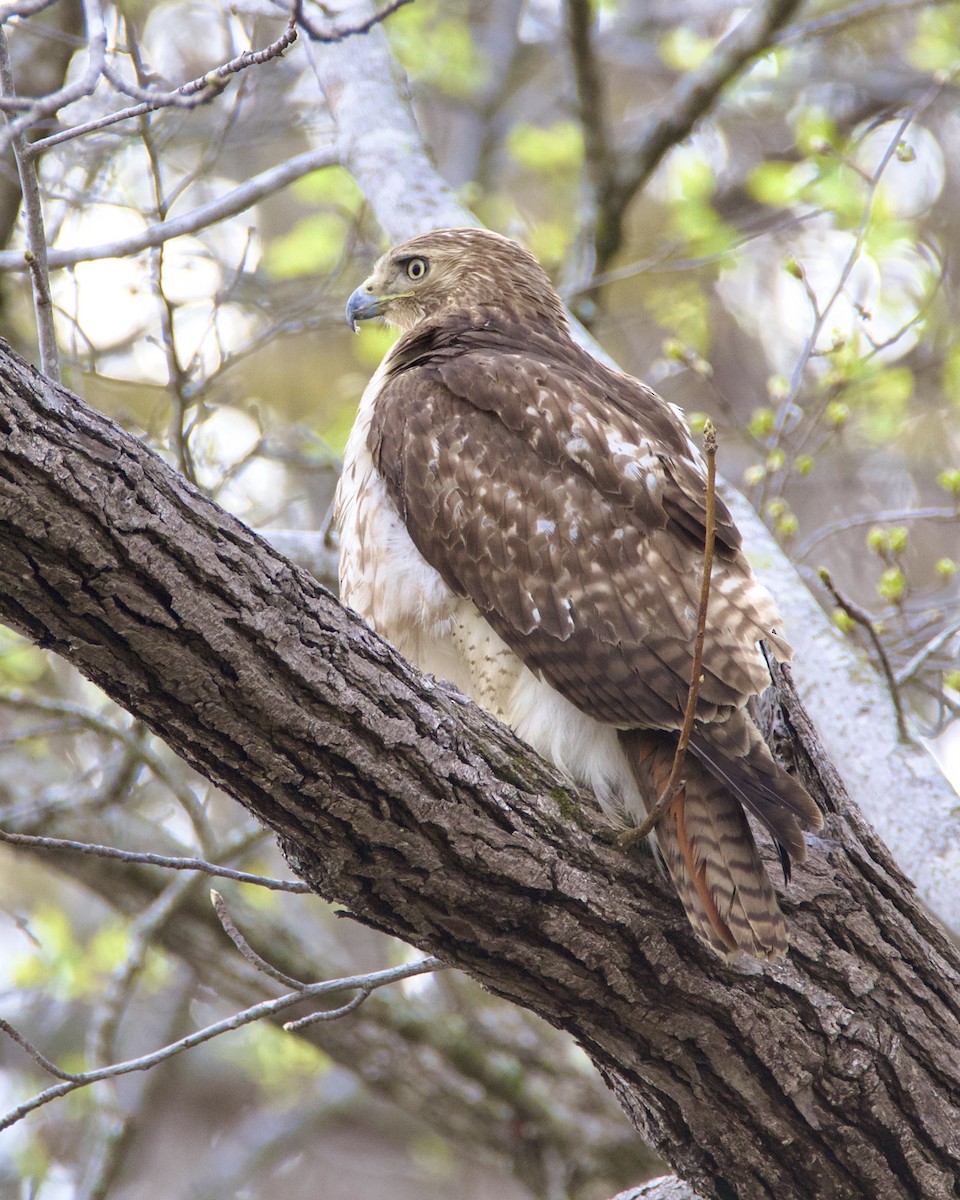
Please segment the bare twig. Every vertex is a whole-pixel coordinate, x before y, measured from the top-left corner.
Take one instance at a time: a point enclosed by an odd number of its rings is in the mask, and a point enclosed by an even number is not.
[[[809,21],[790,26],[777,33],[772,44],[786,44],[832,33],[873,17],[894,15],[919,9],[927,9],[953,2],[953,0],[866,0],[860,3],[819,16]]]
[[[683,788],[682,772],[689,742],[695,721],[696,709],[702,677],[701,671],[705,639],[716,531],[716,461],[717,445],[716,430],[709,418],[704,425],[704,445],[707,469],[706,484],[704,552],[696,635],[691,675],[685,712],[669,778],[662,794],[641,824],[620,834],[619,845],[628,847],[641,841],[652,831]]]
[[[257,970],[269,976],[290,989],[304,991],[309,985],[279,970],[255,952],[235,924],[220,893],[212,888],[210,894],[213,906],[223,929],[245,959]]]
[[[167,884],[162,891],[128,928],[129,939],[124,957],[112,974],[96,1005],[95,1014],[86,1040],[87,1060],[92,1064],[107,1064],[111,1057],[118,1027],[159,930],[164,926],[196,883],[195,879],[180,876]]]
[[[592,243],[597,257],[603,262],[607,262],[617,248],[620,238],[620,211],[611,203],[617,184],[617,160],[612,151],[606,120],[601,72],[596,56],[593,35],[595,6],[588,0],[566,0],[567,37],[576,85],[578,110],[583,133],[585,157],[589,173],[592,192]]]
[[[52,269],[100,259],[126,257],[149,247],[158,246],[169,239],[194,232],[248,209],[265,197],[311,172],[338,163],[338,155],[332,146],[324,146],[298,155],[275,167],[260,173],[224,195],[183,215],[157,223],[132,236],[98,246],[49,251],[48,261]],[[24,270],[23,255],[13,252],[0,252],[0,270]]]
[[[932,507],[931,508],[890,510],[841,518],[825,524],[817,530],[795,550],[795,560],[799,562],[809,555],[816,546],[831,537],[858,527],[889,523],[897,523],[915,520],[924,520],[954,524],[958,521],[958,515],[955,509]]]
[[[616,185],[608,194],[609,221],[617,236],[610,238],[606,257],[597,256],[597,270],[602,273],[620,242],[625,211],[631,199],[644,185],[669,150],[687,137],[724,89],[741,71],[770,45],[776,32],[785,25],[798,7],[801,0],[768,0],[762,4],[752,6],[740,22],[717,46],[701,66],[682,77],[651,112],[642,132],[622,161]]]
[[[198,858],[166,856],[152,853],[128,851],[115,847],[64,839],[16,833],[0,829],[0,841],[37,850],[67,851],[134,864],[140,864],[178,871],[193,871],[271,890],[295,894],[309,894],[312,890],[307,884],[300,881],[278,879],[233,869]]]
[[[895,674],[896,683],[901,686],[912,678],[928,659],[932,657],[945,647],[960,631],[960,620],[949,623],[919,649]]]
[[[18,1031],[4,1021],[0,1021],[0,1029],[25,1049],[44,1070],[58,1078],[61,1082],[37,1094],[0,1117],[0,1130],[10,1127],[31,1112],[66,1094],[101,1081],[152,1068],[172,1057],[223,1034],[276,1014],[307,999],[348,991],[365,990],[369,991],[417,975],[442,969],[444,964],[431,955],[414,963],[367,974],[340,978],[310,985],[302,991],[296,991],[252,1006],[194,1032],[151,1053],[105,1067],[77,1074],[65,1072],[48,1060]]]
[[[46,376],[57,383],[60,379],[59,355],[53,316],[53,306],[50,290],[42,203],[35,165],[28,157],[28,145],[24,130],[19,130],[12,135],[11,141],[21,187],[23,213],[27,237],[27,250],[24,257],[30,271],[38,336],[41,369]],[[6,36],[0,25],[0,92],[7,97],[15,96],[15,87]]]
[[[5,129],[0,130],[0,158],[16,137],[70,104],[93,93],[102,77],[106,58],[107,35],[100,0],[83,0],[84,22],[87,35],[87,66],[81,75],[72,82],[34,101],[23,115],[8,123]],[[36,143],[29,148],[31,154],[35,151]]]
[[[351,26],[339,26],[333,25],[322,28],[312,22],[304,13],[302,0],[294,0],[292,20],[302,28],[313,41],[330,44],[338,43],[350,37],[365,34],[399,9],[412,2],[412,0],[392,0],[367,18]]]
[[[898,684],[887,654],[874,623],[868,613],[839,592],[828,570],[822,566],[818,572],[820,579],[831,595],[838,607],[854,621],[866,630],[876,651],[889,691],[895,712],[899,741],[910,742],[911,738],[907,727]]]
[[[37,155],[58,144],[117,123],[139,117],[156,110],[170,107],[189,108],[208,103],[222,92],[232,76],[248,68],[280,57],[298,36],[296,27],[291,22],[280,36],[267,46],[255,51],[249,50],[170,91],[156,92],[132,83],[124,78],[110,64],[104,63],[102,73],[118,92],[138,99],[137,104],[38,140],[29,147],[29,154]]]

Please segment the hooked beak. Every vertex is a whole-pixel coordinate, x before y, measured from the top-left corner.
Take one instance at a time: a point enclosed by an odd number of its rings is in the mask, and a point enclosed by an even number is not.
[[[364,283],[354,290],[347,302],[345,315],[347,323],[354,333],[358,332],[357,323],[380,315],[383,303],[382,298],[372,295],[368,289],[368,285]]]

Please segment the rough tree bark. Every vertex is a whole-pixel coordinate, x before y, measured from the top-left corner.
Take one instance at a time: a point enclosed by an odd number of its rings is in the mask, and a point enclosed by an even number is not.
[[[16,629],[66,658],[276,831],[293,867],[326,898],[343,903],[358,919],[429,950],[578,1038],[647,1140],[706,1198],[936,1198],[960,1195],[960,958],[833,778],[788,688],[784,692],[790,721],[779,730],[827,812],[827,826],[785,897],[795,946],[785,964],[724,966],[698,945],[649,857],[622,855],[588,797],[579,797],[506,730],[454,692],[420,676],[309,577],[201,495],[134,439],[5,350],[0,365],[0,615]]]

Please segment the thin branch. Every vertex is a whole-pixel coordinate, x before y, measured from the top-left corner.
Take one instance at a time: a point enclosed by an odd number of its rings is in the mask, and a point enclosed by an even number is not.
[[[592,242],[597,257],[603,262],[608,261],[620,244],[621,211],[611,203],[617,185],[617,161],[612,149],[606,121],[601,69],[596,56],[594,41],[594,6],[591,0],[566,0],[567,37],[576,86],[578,113],[583,133],[585,157],[589,172],[592,191]]]
[[[635,193],[641,189],[669,150],[684,140],[711,107],[725,87],[750,63],[770,46],[776,32],[785,25],[802,0],[769,0],[750,9],[736,27],[720,42],[702,65],[681,78],[650,114],[641,136],[635,141],[618,173],[618,182],[610,197],[612,220],[619,211],[621,227],[624,212]],[[602,271],[609,262],[598,257],[598,270]]]
[[[412,2],[412,0],[392,0],[367,18],[351,26],[331,26],[322,28],[313,23],[304,13],[302,0],[295,0],[292,15],[292,21],[297,23],[313,41],[329,44],[335,44],[353,36],[365,34],[399,9]]]
[[[960,633],[960,620],[948,624],[918,650],[909,661],[900,668],[894,675],[898,686],[910,681],[917,672],[929,658],[936,654],[948,644],[953,637]]]
[[[717,439],[714,424],[708,419],[704,425],[704,445],[707,469],[706,486],[704,552],[696,635],[691,675],[685,712],[669,778],[662,794],[641,824],[620,834],[619,844],[625,848],[641,841],[651,832],[682,790],[684,783],[682,772],[689,742],[695,721],[697,701],[703,678],[701,674],[715,544],[716,518],[716,465]]]
[[[27,248],[24,258],[30,270],[39,347],[41,369],[46,376],[57,383],[60,379],[60,367],[50,288],[42,202],[35,164],[29,159],[26,135],[22,129],[12,135],[11,141],[21,187],[23,216],[26,230]],[[15,86],[5,32],[0,25],[0,91],[6,98],[15,96]]]
[[[26,17],[39,14],[54,4],[58,0],[21,0],[21,2],[6,5],[0,8],[0,25],[15,17]]]
[[[291,1033],[298,1032],[311,1025],[340,1018],[359,1008],[370,996],[370,990],[362,987],[356,996],[342,1006],[335,1009],[319,1011],[294,1021],[284,1023],[283,1027],[285,1031]]]
[[[885,510],[877,513],[840,518],[826,524],[812,534],[795,550],[795,560],[799,562],[809,555],[815,547],[832,536],[859,527],[887,523],[896,523],[911,520],[927,520],[935,522],[957,523],[958,515],[956,509],[931,507],[920,509]]]
[[[118,741],[136,755],[158,780],[168,787],[188,815],[203,849],[216,842],[205,814],[192,789],[168,769],[158,754],[142,739],[141,726],[136,725],[130,730],[125,730],[112,722],[72,702],[37,696],[30,696],[15,691],[0,695],[0,704],[24,711],[55,715],[77,722],[92,733]]]
[[[949,4],[955,0],[867,0],[865,2],[823,15],[806,22],[793,25],[779,32],[773,39],[773,44],[780,45],[832,33],[873,17],[892,15]]]
[[[110,846],[64,839],[15,833],[0,828],[0,841],[37,850],[42,849],[73,852],[133,864],[140,864],[178,871],[195,871],[212,876],[292,894],[309,894],[313,889],[301,881],[279,879],[233,869],[206,861],[200,858],[167,856],[153,853],[129,851]]]
[[[137,99],[137,104],[38,140],[29,147],[29,155],[35,156],[54,146],[71,139],[164,108],[192,108],[207,103],[221,94],[232,76],[248,68],[280,57],[297,38],[297,30],[292,21],[280,36],[273,42],[259,50],[249,50],[170,91],[156,92],[140,87],[123,78],[115,69],[105,62],[102,69],[103,74],[117,91]]]
[[[170,881],[164,889],[128,928],[128,943],[123,959],[112,973],[107,985],[97,1003],[92,1023],[86,1041],[87,1060],[92,1064],[105,1064],[109,1062],[120,1022],[143,970],[157,934],[176,911],[197,881],[185,876]]]
[[[336,151],[332,146],[323,146],[296,156],[253,177],[224,195],[181,216],[157,223],[134,235],[98,246],[49,251],[48,262],[52,268],[71,266],[81,262],[129,256],[151,247],[155,247],[172,238],[192,233],[232,216],[251,207],[262,199],[315,170],[334,165],[339,161]],[[0,252],[0,271],[24,270],[23,256],[15,252]]]
[[[235,924],[220,893],[211,888],[210,898],[218,918],[224,930],[241,954],[255,969],[294,990],[304,991],[309,985],[279,970],[255,952]]]
[[[822,566],[818,573],[821,580],[838,606],[855,622],[866,630],[877,653],[895,711],[899,741],[910,742],[911,738],[907,727],[898,684],[884,646],[874,623],[868,613],[839,592],[828,570]]]
[[[46,1073],[65,1081],[70,1081],[74,1079],[74,1075],[61,1069],[48,1059],[23,1035],[5,1020],[0,1017],[0,1030],[23,1048]]]
[[[85,71],[78,79],[34,101],[30,108],[0,131],[0,158],[4,154],[14,138],[74,102],[93,93],[102,77],[106,58],[106,47],[107,37],[100,0],[82,0],[87,38],[88,61]],[[29,152],[33,153],[36,143]]]
[[[431,955],[417,962],[372,973],[316,983],[304,989],[254,1005],[227,1018],[209,1025],[151,1053],[95,1070],[77,1074],[65,1072],[46,1059],[16,1030],[5,1021],[0,1020],[0,1029],[24,1048],[42,1068],[63,1081],[39,1093],[0,1117],[0,1131],[13,1125],[31,1112],[64,1095],[92,1084],[135,1072],[147,1070],[183,1052],[223,1034],[276,1014],[307,999],[360,989],[371,990],[421,974],[443,969],[444,963]]]

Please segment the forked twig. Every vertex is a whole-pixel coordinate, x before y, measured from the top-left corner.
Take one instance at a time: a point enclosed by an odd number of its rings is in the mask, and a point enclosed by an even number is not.
[[[684,718],[677,744],[672,767],[666,786],[657,802],[640,825],[623,832],[618,839],[618,843],[623,849],[636,844],[650,833],[675,799],[684,785],[682,771],[695,719],[697,702],[703,677],[701,673],[715,544],[716,520],[716,465],[717,439],[714,424],[708,419],[704,426],[704,446],[707,470],[705,508],[704,558],[692,669]]]
[[[866,630],[879,659],[895,711],[899,740],[904,743],[912,741],[907,726],[898,684],[888,656],[873,621],[867,612],[846,597],[837,589],[828,570],[822,566],[818,573],[821,580],[840,609],[856,623]]]

